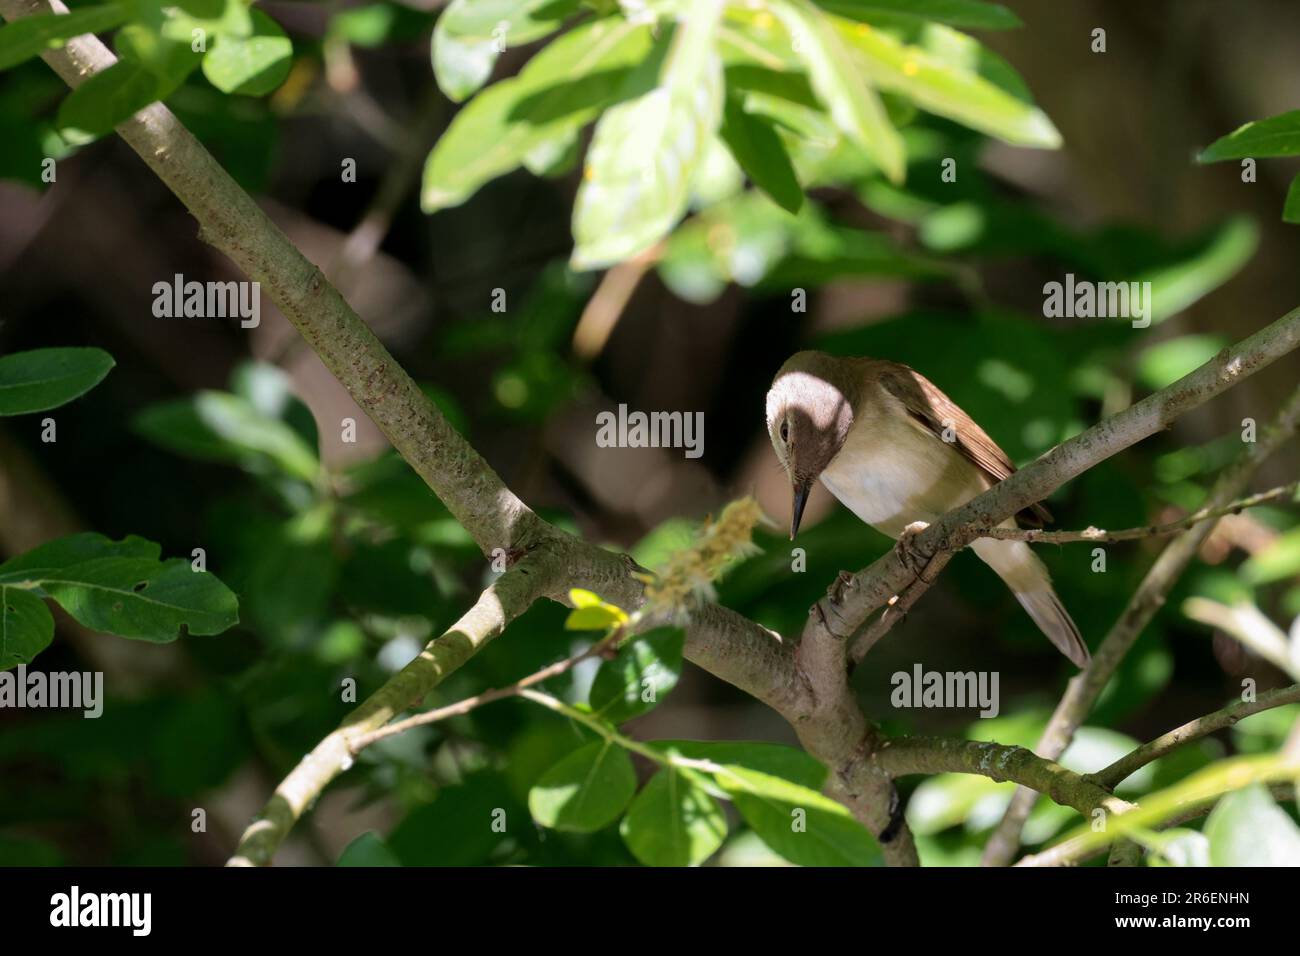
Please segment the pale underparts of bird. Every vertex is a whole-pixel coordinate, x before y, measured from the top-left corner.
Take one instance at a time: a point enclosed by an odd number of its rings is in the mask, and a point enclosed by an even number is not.
[[[791,481],[793,494],[792,539],[797,530],[811,484],[819,479],[836,498],[866,523],[896,540],[915,522],[931,523],[1014,473],[1015,467],[999,446],[957,405],[921,374],[899,363],[876,359],[840,357],[806,350],[791,357],[777,373],[767,397],[767,424],[773,446]],[[1025,542],[982,538],[971,544],[972,550],[1001,577],[1040,629],[1065,656],[1082,669],[1090,655],[1077,628],[1052,587],[1046,567]],[[1037,503],[1021,514],[1032,525],[1051,519],[1046,508]],[[1001,527],[1017,528],[1016,518],[1008,518]]]

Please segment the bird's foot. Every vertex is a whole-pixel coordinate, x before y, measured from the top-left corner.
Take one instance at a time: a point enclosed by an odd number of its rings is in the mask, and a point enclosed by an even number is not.
[[[925,574],[932,557],[916,547],[915,538],[929,526],[927,522],[921,521],[914,521],[904,527],[896,543],[895,550],[900,560],[909,571],[917,578],[929,581]]]

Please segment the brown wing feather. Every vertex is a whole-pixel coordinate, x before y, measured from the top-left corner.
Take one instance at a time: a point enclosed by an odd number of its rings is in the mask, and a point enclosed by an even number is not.
[[[929,431],[942,440],[946,422],[950,423],[956,437],[955,445],[960,452],[983,471],[996,483],[1016,472],[1014,464],[992,438],[952,400],[924,376],[909,367],[896,363],[889,363],[889,367],[880,378],[884,387],[903,402],[910,414]],[[1052,521],[1051,513],[1039,502],[1019,513],[1023,520],[1033,525]]]

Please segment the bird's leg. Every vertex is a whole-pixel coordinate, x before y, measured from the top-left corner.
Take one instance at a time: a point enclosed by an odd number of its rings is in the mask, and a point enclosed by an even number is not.
[[[914,521],[903,528],[896,542],[895,550],[900,560],[904,565],[915,577],[929,582],[929,578],[924,577],[933,555],[926,554],[915,546],[915,537],[928,527],[928,523],[923,521]]]

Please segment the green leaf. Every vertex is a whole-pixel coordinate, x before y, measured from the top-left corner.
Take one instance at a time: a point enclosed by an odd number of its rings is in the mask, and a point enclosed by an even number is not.
[[[724,810],[713,797],[691,784],[671,765],[655,774],[632,803],[620,825],[620,835],[635,857],[646,866],[694,866],[700,864],[715,852],[725,839],[728,829]]]
[[[1155,344],[1143,351],[1138,360],[1138,373],[1144,385],[1154,390],[1162,389],[1207,362],[1228,343],[1222,336],[1193,334],[1182,336]]]
[[[0,28],[0,70],[7,69],[38,55],[62,41],[84,34],[104,32],[120,25],[128,19],[128,12],[124,5],[112,3],[80,8],[60,14],[38,14],[17,20]]]
[[[125,637],[161,643],[174,641],[184,629],[195,635],[215,635],[238,623],[238,603],[234,594],[212,574],[193,570],[189,561],[177,558],[163,563],[144,559],[111,557],[100,558],[59,570],[42,579],[43,589],[84,627]]]
[[[570,588],[569,596],[574,608],[566,618],[565,629],[578,631],[587,630],[604,630],[625,623],[629,616],[618,606],[608,603],[590,591]]]
[[[574,204],[572,268],[579,270],[605,267],[642,252],[667,234],[687,210],[692,177],[721,121],[723,90],[722,64],[714,50],[714,35],[724,9],[720,0],[700,0],[684,23],[678,23],[657,87],[637,98],[610,108],[599,120],[588,153],[581,186]]]
[[[1300,224],[1300,175],[1297,175],[1292,181],[1288,190],[1284,206],[1283,221],[1293,224]]]
[[[1055,149],[1061,145],[1061,136],[1051,121],[1041,109],[1015,96],[981,76],[976,69],[979,45],[969,38],[941,27],[930,28],[947,55],[940,57],[919,46],[906,45],[890,35],[865,24],[852,23],[841,18],[831,18],[839,35],[851,48],[871,80],[883,90],[899,93],[929,112],[946,117],[1015,145]]]
[[[313,482],[319,473],[319,458],[298,433],[285,422],[260,413],[249,401],[240,396],[223,392],[203,391],[192,397],[159,404],[146,409],[135,417],[134,427],[146,438],[172,451],[202,459],[238,464],[253,472],[264,472],[271,465],[294,478]]]
[[[22,352],[0,357],[0,417],[47,410],[60,406],[84,394],[104,379],[115,363],[110,354],[95,348],[48,348]]]
[[[1232,159],[1255,158],[1285,156],[1300,154],[1300,110],[1294,110],[1263,120],[1247,123],[1207,147],[1197,158],[1199,163],[1210,163]]]
[[[1274,801],[1267,788],[1260,783],[1222,797],[1207,819],[1204,832],[1210,843],[1210,862],[1214,866],[1300,866],[1300,829]]]
[[[450,99],[460,102],[481,87],[489,77],[500,52],[541,38],[555,31],[578,10],[577,0],[453,0],[437,20],[433,34],[432,55],[434,72],[438,85]]]
[[[0,564],[0,584],[22,582],[37,584],[44,578],[66,568],[100,558],[116,557],[158,560],[161,552],[159,545],[131,534],[118,543],[98,533],[82,532],[48,542]]]
[[[0,585],[0,671],[28,663],[52,641],[54,626],[53,618],[42,599],[28,590],[10,586]]]
[[[204,74],[213,85],[223,92],[251,96],[266,95],[281,85],[291,69],[293,44],[278,24],[259,9],[250,10],[252,21],[252,34],[247,37],[219,33],[203,58],[202,67]]]
[[[872,866],[881,863],[878,845],[870,833],[856,821],[845,807],[816,791],[774,776],[730,764],[714,775],[718,783],[726,790],[740,814],[770,848],[792,863],[807,866]]]
[[[905,174],[905,151],[901,138],[890,122],[878,95],[869,83],[833,25],[833,20],[806,0],[772,0],[771,9],[789,31],[797,54],[807,70],[812,86],[820,101],[826,105],[836,125],[874,161],[892,182],[901,182]]]
[[[1157,323],[1184,310],[1220,286],[1237,273],[1252,256],[1258,245],[1258,228],[1248,217],[1240,216],[1229,220],[1213,232],[1195,252],[1184,259],[1167,266],[1152,269],[1135,277],[1136,281],[1151,281],[1152,321]]]
[[[622,812],[636,791],[636,777],[631,761],[626,752],[612,742],[601,740],[584,746],[553,765],[530,790],[528,801],[531,814],[539,824],[555,829],[577,832],[594,832],[613,822]]]
[[[1255,585],[1267,584],[1300,574],[1300,527],[1296,527],[1275,538],[1243,563],[1240,575],[1248,582]]]
[[[426,213],[462,203],[487,182],[518,167],[533,150],[568,131],[580,130],[610,104],[626,96],[623,87],[634,66],[648,56],[652,43],[649,27],[631,24],[617,16],[576,27],[553,41],[536,54],[518,76],[498,82],[479,94],[457,115],[429,155],[424,171],[421,204]]]
[[[398,867],[403,864],[385,841],[373,832],[366,832],[357,837],[344,848],[335,865],[339,867]]]
[[[638,636],[623,646],[613,659],[603,662],[594,678],[589,697],[590,706],[596,715],[617,725],[651,710],[675,687],[681,672],[684,634],[680,628],[659,628]]]
[[[141,63],[131,60],[120,60],[107,69],[90,77],[65,98],[59,109],[58,124],[63,135],[74,140],[90,140],[104,135],[143,108],[158,100],[159,79]]]
[[[728,98],[725,108],[721,136],[740,166],[753,183],[783,208],[797,214],[803,202],[803,192],[781,139],[769,122],[765,119],[746,112],[736,98]]]
[[[876,15],[883,14],[889,17],[941,22],[957,27],[994,30],[1012,29],[1021,26],[1022,22],[1016,14],[1005,6],[973,0],[818,0],[820,6],[838,15],[852,19],[872,20]]]

